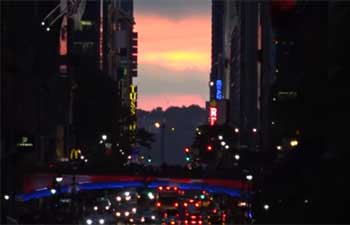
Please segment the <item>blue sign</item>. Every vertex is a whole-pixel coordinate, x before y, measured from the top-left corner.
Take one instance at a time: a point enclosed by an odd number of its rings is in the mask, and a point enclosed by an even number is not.
[[[223,98],[222,89],[222,80],[216,80],[216,98],[217,100],[221,100]]]

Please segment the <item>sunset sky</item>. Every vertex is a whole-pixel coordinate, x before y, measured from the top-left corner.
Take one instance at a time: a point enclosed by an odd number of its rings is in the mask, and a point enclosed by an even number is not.
[[[210,0],[135,0],[135,10],[134,14],[136,22],[136,29],[139,38],[138,43],[139,52],[138,77],[134,80],[138,87],[138,108],[145,110],[151,110],[159,106],[165,109],[170,106],[188,106],[192,104],[196,104],[205,107],[205,102],[208,98],[208,84],[210,65],[211,23]]]

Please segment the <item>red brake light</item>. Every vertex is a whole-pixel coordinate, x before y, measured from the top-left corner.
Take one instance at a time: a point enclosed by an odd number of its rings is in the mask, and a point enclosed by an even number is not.
[[[174,190],[177,191],[179,189],[176,187],[174,187]]]
[[[175,207],[178,207],[179,205],[176,201],[174,204]]]
[[[202,224],[202,220],[199,220],[198,223],[201,224]]]
[[[196,219],[196,217],[197,216],[193,215],[192,214],[191,219]]]
[[[213,213],[216,213],[217,211],[217,209],[215,207],[213,210]]]
[[[164,213],[163,216],[165,218],[169,217],[168,216],[167,213]]]
[[[158,188],[159,191],[162,191],[163,189],[162,185],[161,187],[160,185]]]
[[[195,203],[195,207],[199,208],[197,207],[199,207],[199,203]]]
[[[171,224],[175,224],[175,221],[171,221]]]
[[[185,224],[188,224],[188,220],[185,220]]]
[[[196,221],[191,221],[191,224],[196,224]]]
[[[161,206],[161,203],[159,202],[157,202],[156,206],[159,207]]]
[[[192,199],[190,199],[190,203],[193,203],[195,201]]]
[[[183,205],[185,206],[183,207],[187,207],[188,205],[189,204],[185,202]]]
[[[177,217],[181,216],[177,213],[176,216]]]
[[[170,190],[170,186],[168,186],[167,185],[166,190]]]

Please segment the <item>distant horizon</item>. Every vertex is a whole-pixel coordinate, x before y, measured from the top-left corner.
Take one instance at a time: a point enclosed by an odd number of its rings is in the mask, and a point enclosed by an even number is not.
[[[162,108],[160,109],[164,112],[168,110],[170,108],[188,108],[194,106],[198,107],[204,110],[207,108],[201,106],[197,104],[192,104],[187,106],[183,105],[182,106],[178,105],[175,105],[167,106],[167,108],[164,108],[160,106],[158,106],[154,108],[149,110],[150,109],[146,110],[141,108],[137,108],[137,110],[139,110],[149,112],[156,110],[160,108]]]

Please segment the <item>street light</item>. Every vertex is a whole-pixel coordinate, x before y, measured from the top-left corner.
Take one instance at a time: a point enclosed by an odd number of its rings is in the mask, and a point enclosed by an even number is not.
[[[50,191],[52,195],[56,194],[57,190],[56,192],[56,189],[51,189]]]
[[[251,181],[253,178],[253,176],[251,175],[246,175],[246,179],[249,181]]]
[[[4,199],[7,200],[11,199],[10,198],[10,196],[8,195],[4,195]]]
[[[279,145],[275,148],[277,148],[277,150],[282,150],[282,146]]]
[[[161,124],[159,122],[155,122],[154,125],[156,128],[160,128]]]
[[[295,147],[299,144],[297,140],[291,140],[290,143],[291,147]]]
[[[61,183],[63,181],[63,177],[61,176],[57,176],[55,180],[56,180],[57,183]]]
[[[218,138],[219,140],[223,140],[223,136],[221,135],[219,135]]]
[[[265,204],[264,207],[265,210],[269,210],[270,206],[267,204]]]
[[[258,131],[256,130],[258,129],[254,128],[251,130],[255,133]]]
[[[237,128],[234,129],[235,133],[239,133],[239,129]]]
[[[225,146],[226,145],[225,141],[222,141],[221,144],[221,146]]]
[[[229,145],[225,145],[225,149],[229,149]]]
[[[108,135],[104,134],[100,137],[102,137],[102,140],[106,141],[107,140],[107,136]]]
[[[236,160],[239,160],[240,159],[240,155],[236,154],[234,155],[236,156],[234,156]]]

